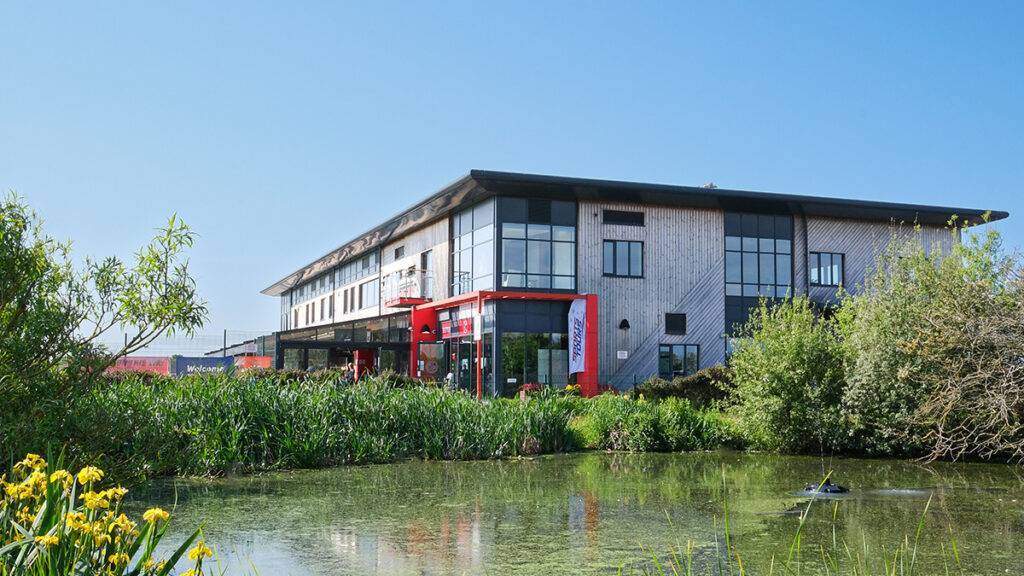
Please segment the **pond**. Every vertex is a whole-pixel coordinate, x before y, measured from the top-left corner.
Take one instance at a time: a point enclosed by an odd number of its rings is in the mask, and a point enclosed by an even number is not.
[[[917,561],[924,574],[944,574],[954,539],[966,574],[1024,573],[1024,482],[1018,469],[1004,465],[938,463],[930,465],[890,460],[826,459],[714,452],[683,454],[626,454],[590,453],[508,461],[430,462],[419,461],[208,480],[165,480],[135,491],[137,509],[144,501],[170,507],[178,500],[169,541],[181,540],[187,528],[201,523],[227,574],[315,574],[607,574],[639,572],[648,562],[652,551],[662,558],[692,542],[696,562],[714,564],[724,544],[723,510],[728,507],[731,541],[747,567],[764,574],[771,555],[785,557],[809,498],[798,492],[805,483],[821,480],[823,467],[851,493],[813,501],[803,535],[804,558],[820,555],[819,546],[832,550],[833,535],[855,553],[893,551],[906,535],[913,541],[918,522],[928,505]]]

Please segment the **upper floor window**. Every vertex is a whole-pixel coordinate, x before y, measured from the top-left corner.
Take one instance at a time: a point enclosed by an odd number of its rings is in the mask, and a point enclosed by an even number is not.
[[[375,279],[359,285],[359,309],[364,309],[378,305],[380,296],[379,279]]]
[[[489,200],[462,211],[451,218],[452,237],[452,296],[473,291],[494,289],[494,200]]]
[[[398,247],[394,249],[393,256],[394,254],[394,260],[399,260],[405,256],[405,249],[404,245]]]
[[[644,226],[644,213],[632,211],[608,210],[603,210],[603,223],[617,225]]]
[[[811,285],[816,286],[841,286],[844,282],[844,254],[838,253],[810,252],[809,257],[809,280]]]
[[[643,242],[633,241],[603,240],[603,274],[607,276],[630,277],[643,277]]]
[[[576,246],[576,205],[572,202],[543,199],[533,199],[502,197],[499,204],[499,219],[501,223],[501,287],[524,288],[575,290]]]
[[[696,372],[699,367],[699,345],[683,344],[676,345],[662,344],[659,348],[659,376],[664,379],[670,379],[674,377],[690,375]]]
[[[792,220],[790,216],[774,215],[726,213],[725,218],[726,296],[767,297],[785,297],[790,295],[792,286]]]

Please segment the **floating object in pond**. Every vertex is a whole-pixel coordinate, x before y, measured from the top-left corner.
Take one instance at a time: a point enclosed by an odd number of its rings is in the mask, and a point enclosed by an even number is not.
[[[833,484],[830,480],[826,479],[823,484],[807,484],[804,489],[804,492],[822,494],[834,494],[847,493],[849,490],[845,487],[837,484]]]

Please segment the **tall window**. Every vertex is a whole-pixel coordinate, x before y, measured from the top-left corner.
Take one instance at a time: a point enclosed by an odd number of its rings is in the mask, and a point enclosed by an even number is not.
[[[603,249],[603,273],[607,276],[632,277],[643,277],[643,243],[636,241],[626,241],[604,240]]]
[[[494,200],[488,200],[452,216],[452,296],[479,290],[489,290],[494,288]]]
[[[501,223],[501,286],[508,288],[575,290],[576,246],[576,206],[574,202],[502,197],[499,206],[499,216]]]
[[[809,257],[809,274],[810,284],[816,286],[838,286],[844,284],[844,254],[838,253],[810,252]]]
[[[380,293],[379,284],[379,279],[375,279],[359,285],[359,308],[364,309],[378,305]]]
[[[792,217],[751,214],[726,214],[726,296],[767,297],[784,297],[791,294],[792,287]]]
[[[756,308],[760,298],[782,298],[792,295],[792,248],[793,226],[792,216],[786,215],[736,213],[727,212],[724,216],[725,238],[725,334],[732,334],[736,326],[746,323],[751,309]]]
[[[299,325],[299,313],[298,309],[295,309],[293,314],[294,318],[294,324],[291,328],[297,328]]]
[[[661,344],[659,348],[659,374],[661,378],[669,379],[676,376],[685,376],[695,373],[699,367],[699,346],[688,344]]]

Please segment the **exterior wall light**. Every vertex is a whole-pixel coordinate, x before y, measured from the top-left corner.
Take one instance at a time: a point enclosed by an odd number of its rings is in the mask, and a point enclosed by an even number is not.
[[[619,329],[624,330],[628,330],[630,329],[630,325],[627,319],[622,319],[619,324]]]
[[[432,334],[432,331],[429,326],[430,325],[424,324],[421,329],[420,332],[422,334]]]

